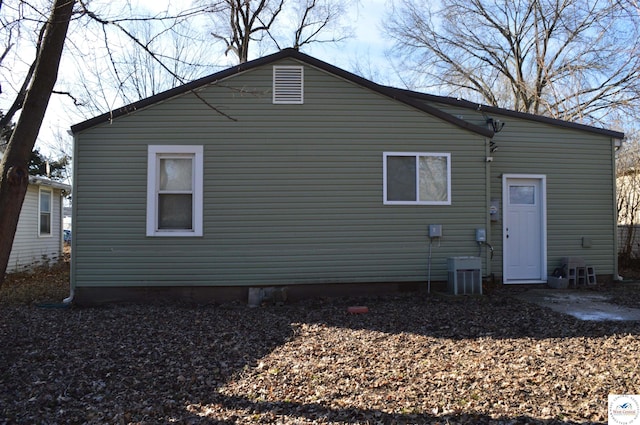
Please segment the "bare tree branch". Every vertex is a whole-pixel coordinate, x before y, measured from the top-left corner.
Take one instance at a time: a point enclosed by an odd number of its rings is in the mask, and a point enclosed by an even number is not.
[[[128,29],[121,25],[121,21],[119,22],[111,21],[100,18],[94,13],[87,9],[83,1],[81,0],[80,3],[85,14],[95,21],[101,24],[103,28],[105,36],[105,42],[114,68],[114,72],[118,73],[116,65],[107,42],[107,34],[105,28],[110,25],[116,27],[141,49],[149,55],[158,65],[182,84],[187,83],[163,62],[155,53],[149,49],[148,44],[145,44],[132,34]],[[237,119],[230,116],[211,104],[198,93],[192,90],[191,93],[195,96],[208,107],[217,113],[233,121],[237,121]],[[118,77],[121,86],[125,83]]]
[[[82,106],[82,102],[81,102],[74,96],[69,92],[65,91],[60,91],[54,90],[53,89],[52,94],[63,95],[69,97],[73,102],[75,106]]]
[[[211,14],[214,25],[211,35],[225,45],[225,55],[232,51],[241,64],[249,59],[250,48],[255,45],[264,48],[267,44],[272,45],[279,49],[290,46],[298,49],[305,45],[313,43],[337,43],[353,35],[346,25],[340,25],[346,18],[346,0],[223,0],[224,8]]]
[[[385,30],[396,42],[396,52],[414,72],[422,76],[423,84],[438,88],[447,94],[457,93],[476,98],[489,104],[537,114],[543,114],[558,118],[590,122],[600,120],[611,108],[627,107],[629,100],[637,98],[640,78],[640,19],[635,1],[587,2],[576,0],[538,1],[443,0],[439,9],[434,6],[424,7],[424,3],[416,0],[398,0],[399,7],[389,16]]]
[[[213,17],[228,23],[212,32],[213,37],[224,42],[226,46],[225,53],[232,52],[236,55],[240,64],[249,60],[249,48],[253,41],[259,41],[270,29],[282,11],[285,0],[223,0],[224,7],[213,14]]]
[[[329,0],[304,0],[300,7],[298,15],[297,27],[294,32],[294,38],[292,47],[299,49],[304,46],[313,43],[336,43],[344,40],[353,35],[346,27],[339,27],[336,31],[332,31],[332,26],[336,26],[346,15],[346,11],[344,6],[344,2]],[[331,37],[322,39],[321,34],[332,33]]]
[[[59,66],[66,37],[74,6],[74,0],[56,0],[52,5],[50,17],[45,26],[31,82],[24,101],[23,110],[13,131],[0,165],[0,285],[4,278],[23,201],[27,190],[28,180],[27,164],[39,133],[53,88],[57,79]]]
[[[27,93],[27,91],[32,81],[35,72],[37,59],[31,63],[31,64],[26,74],[22,84],[12,104],[8,109],[5,114],[0,120],[0,128],[6,127],[10,123],[12,122],[15,115],[23,106]],[[36,47],[36,56],[39,53],[46,28],[43,24],[39,32]]]

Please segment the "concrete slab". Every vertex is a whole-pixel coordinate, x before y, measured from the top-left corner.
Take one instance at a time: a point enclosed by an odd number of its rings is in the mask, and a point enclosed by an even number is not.
[[[540,305],[561,313],[570,315],[581,320],[590,321],[640,321],[640,309],[629,308],[610,303],[611,296],[601,294],[587,293],[581,291],[565,290],[543,289],[533,289],[518,295],[517,298]]]

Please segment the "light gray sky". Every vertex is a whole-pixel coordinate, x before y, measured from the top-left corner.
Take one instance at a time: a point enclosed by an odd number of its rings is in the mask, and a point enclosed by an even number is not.
[[[391,5],[391,0],[368,0],[354,1],[346,0],[349,16],[347,21],[352,25],[354,32],[354,37],[338,44],[314,44],[306,46],[302,49],[305,53],[350,71],[354,70],[356,62],[361,66],[375,63],[376,68],[386,67],[384,52],[390,44],[382,35],[381,25]],[[168,1],[148,0],[132,0],[134,5],[156,13],[164,12],[169,4],[169,10],[179,11],[187,9],[193,0],[172,0]],[[230,60],[229,66],[235,65]]]
[[[354,37],[338,44],[314,44],[303,47],[303,52],[351,72],[361,72],[363,76],[384,84],[393,84],[394,74],[385,56],[385,52],[390,43],[382,37],[381,23],[388,11],[390,0],[364,0],[357,6],[350,4],[349,21],[354,29]],[[57,148],[62,143],[67,143],[66,149],[70,149],[71,137],[68,133],[70,126],[84,120],[81,116],[73,112],[74,106],[69,98],[53,95],[40,134],[37,146],[44,153],[55,157]],[[159,13],[168,10],[183,10],[191,5],[191,0],[133,0],[133,6]],[[61,78],[74,73],[65,71],[64,66],[71,67],[70,62],[65,61],[60,73]],[[105,0],[107,7],[119,7],[118,3]],[[218,63],[219,65],[230,66],[234,64],[233,59],[229,58],[229,63]],[[124,105],[115,103],[113,109]],[[6,109],[5,104],[0,104],[0,108]],[[100,0],[96,0],[91,4],[95,5]],[[92,43],[88,39],[84,43]],[[61,138],[67,139],[61,142]]]

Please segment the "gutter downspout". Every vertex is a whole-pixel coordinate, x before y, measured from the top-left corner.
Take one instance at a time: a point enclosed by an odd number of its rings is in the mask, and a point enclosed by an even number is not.
[[[63,254],[64,246],[64,232],[63,215],[63,211],[64,195],[65,191],[61,189],[58,199],[59,207],[59,212],[58,210],[59,218],[58,223],[59,229],[58,236],[59,240],[59,244],[58,248],[60,253]]]
[[[491,232],[491,217],[490,213],[491,201],[491,164],[493,160],[491,149],[491,138],[487,138],[485,145],[485,224],[486,240],[485,244],[487,247],[491,247],[491,251],[493,251],[491,244],[492,237]],[[489,255],[489,249],[486,249],[484,254],[486,265],[486,276],[491,276],[491,264],[493,255]]]
[[[614,217],[613,230],[614,241],[613,246],[614,265],[612,277],[614,281],[622,281],[623,277],[619,275],[618,260],[618,227],[617,194],[616,152],[622,147],[622,140],[613,138],[611,141],[612,163],[613,196],[613,202],[612,209]]]

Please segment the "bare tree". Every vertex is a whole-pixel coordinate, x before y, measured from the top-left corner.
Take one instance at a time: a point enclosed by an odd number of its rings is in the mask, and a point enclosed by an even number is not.
[[[153,36],[146,40],[138,38],[134,32],[127,27],[124,23],[151,21],[176,22],[201,13],[202,9],[192,9],[173,16],[168,15],[135,17],[130,15],[125,18],[102,18],[87,7],[88,3],[82,0],[42,0],[52,11],[48,17],[40,12],[44,6],[36,3],[40,0],[22,1],[11,3],[13,15],[5,12],[6,4],[0,0],[0,5],[3,9],[0,23],[7,31],[0,34],[0,43],[5,46],[0,57],[3,79],[9,82],[15,97],[7,113],[0,113],[0,128],[8,128],[19,110],[19,117],[5,149],[0,168],[0,285],[4,277],[22,205],[28,185],[28,164],[52,94],[58,92],[71,97],[71,93],[54,90],[70,23],[83,19],[84,23],[76,25],[75,29],[85,28],[92,23],[98,23],[105,45],[109,46],[106,53],[115,72],[124,77],[117,81],[124,82],[132,78],[128,75],[130,68],[123,74],[118,68],[122,65],[111,54],[117,46],[109,44],[118,38],[108,38],[110,29],[114,29],[125,42],[137,46],[158,64],[161,69],[181,83],[185,81],[178,73],[180,67],[159,52],[154,51]],[[76,15],[78,20],[72,20],[75,4],[79,5]],[[35,58],[31,63],[27,59],[33,51]],[[68,47],[77,48],[70,39]],[[17,16],[12,22],[7,16]],[[7,75],[15,78],[11,82]],[[18,46],[23,41],[25,46]],[[160,86],[153,85],[154,90]],[[116,91],[123,88],[117,86]]]
[[[237,57],[239,62],[243,63],[248,61],[250,45],[252,41],[261,41],[266,35],[282,11],[285,0],[223,0],[218,8],[216,3],[211,8],[215,26],[211,34],[215,38],[225,43],[226,48],[225,54],[231,52]]]
[[[618,224],[621,230],[619,256],[621,265],[629,265],[632,260],[637,257],[639,253],[637,239],[637,228],[640,223],[640,145],[639,132],[637,129],[627,134],[627,141],[617,153],[616,158],[616,193]]]
[[[344,2],[332,0],[299,0],[293,7],[293,14],[294,34],[293,41],[290,45],[284,47],[291,47],[298,49],[306,45],[314,43],[337,43],[346,39],[352,36],[352,30],[346,25],[341,25],[346,15],[346,8]]]
[[[207,60],[207,56],[211,57],[207,51],[205,42],[196,38],[196,34],[192,34],[189,27],[176,23],[163,29],[154,29],[152,25],[143,26],[132,33],[136,38],[143,41],[146,48],[154,53],[155,59],[144,50],[135,45],[122,51],[121,69],[127,69],[126,79],[118,83],[124,93],[132,93],[134,98],[124,100],[128,102],[138,100],[158,93],[202,76],[206,72],[210,72],[212,66],[211,59]],[[157,58],[162,60],[170,72],[159,66]]]
[[[225,44],[225,54],[233,53],[240,64],[249,60],[250,47],[255,45],[264,50],[272,48],[294,47],[298,49],[312,43],[337,43],[351,36],[349,26],[343,23],[346,19],[346,2],[342,0],[224,0],[212,3],[210,12],[213,22],[212,36]]]
[[[10,64],[6,64],[9,54],[17,49],[23,48],[22,43],[23,34],[31,32],[23,24],[24,17],[18,10],[14,10],[15,13],[6,13],[0,16],[0,24],[2,28],[2,36],[3,50],[0,56],[0,66],[8,72],[21,65],[16,63],[16,59],[10,61]],[[28,68],[24,78],[20,80],[20,87],[16,90],[18,94],[0,119],[0,128],[10,125],[14,119],[16,114],[23,106],[28,88],[31,83],[35,71],[36,63],[35,58],[31,63],[23,65]],[[37,53],[40,49],[46,26],[42,24],[36,33],[35,50]],[[12,5],[14,9],[18,9],[18,5]],[[46,16],[41,20],[46,22]],[[2,83],[12,83],[7,80]],[[36,17],[30,19],[38,19],[37,14]]]
[[[211,72],[215,56],[210,54],[209,43],[194,30],[191,20],[201,14],[203,9],[191,9],[174,15],[168,14],[140,19],[118,19],[91,12],[91,22],[86,23],[84,30],[91,33],[93,38],[100,41],[90,46],[75,46],[79,54],[74,56],[77,73],[74,80],[75,90],[78,92],[83,111],[88,115],[93,115],[111,110],[117,105],[128,104],[192,80]]]
[[[200,56],[194,54],[192,34],[188,34],[187,20],[205,13],[219,13],[221,5],[229,8],[232,28],[242,30],[229,38],[229,47],[241,58],[248,59],[249,42],[267,38],[275,40],[269,32],[281,13],[285,0],[241,1],[224,0],[205,7],[192,8],[175,14],[161,13],[157,15],[136,17],[128,4],[106,3],[100,5],[109,9],[120,7],[121,17],[113,17],[108,13],[97,13],[89,8],[88,0],[42,0],[20,1],[11,4],[13,15],[5,13],[6,4],[0,0],[3,13],[0,17],[0,24],[4,30],[0,35],[0,65],[3,77],[9,74],[16,79],[9,85],[15,96],[7,111],[0,113],[0,128],[9,127],[20,110],[19,117],[5,151],[0,170],[0,284],[3,279],[28,181],[27,164],[36,141],[52,93],[63,93],[77,105],[83,100],[69,91],[54,90],[65,41],[75,5],[79,6],[76,14],[78,23],[73,29],[87,31],[90,27],[98,29],[90,38],[93,42],[103,42],[103,57],[93,57],[94,63],[105,62],[109,65],[108,73],[101,72],[96,85],[91,85],[87,78],[81,78],[87,93],[102,93],[103,98],[127,102],[151,95],[178,83],[182,84],[200,70]],[[317,34],[328,29],[337,9],[319,7],[339,0],[310,0],[304,6],[294,43],[298,46],[320,40]],[[67,48],[74,49],[74,55],[86,59],[92,56],[82,54],[81,43],[76,44],[70,37]],[[95,102],[93,112],[113,109],[111,103]],[[206,102],[196,91],[192,93],[218,114],[234,119]],[[51,17],[42,15],[43,5],[51,7]],[[32,62],[25,60],[33,50],[36,59]],[[18,44],[25,40],[32,44],[25,49]],[[7,58],[12,55],[14,63],[6,64]],[[319,19],[323,12],[329,15],[326,19]],[[124,55],[117,52],[124,47]],[[8,16],[17,16],[12,21]]]
[[[463,95],[491,105],[568,120],[591,122],[603,121],[611,108],[630,108],[639,98],[640,56],[639,17],[636,9],[624,1],[542,0],[442,0],[438,3],[416,0],[397,0],[397,7],[389,16],[384,30],[397,42],[396,51],[409,67],[422,77],[422,85],[435,87],[450,94]]]
[[[51,8],[50,16],[44,25],[31,80],[22,106],[22,110],[0,164],[0,284],[3,282],[22,205],[28,185],[28,176],[27,165],[36,141],[57,77],[59,64],[65,42],[67,32],[72,16],[75,0],[55,0]]]

